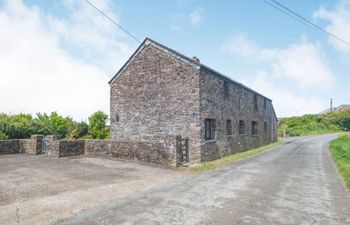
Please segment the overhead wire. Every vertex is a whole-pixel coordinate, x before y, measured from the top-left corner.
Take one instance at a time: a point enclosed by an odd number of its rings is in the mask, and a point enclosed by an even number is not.
[[[141,41],[133,35],[122,26],[114,20],[101,10],[89,1],[88,0],[84,0],[85,2],[95,9],[101,14],[109,20],[127,34],[132,38],[138,42],[139,43],[141,43]]]
[[[294,11],[281,3],[275,0],[261,0],[270,6],[276,9],[294,19],[302,23],[307,26],[308,26],[333,38],[349,46],[350,46],[350,42],[347,41],[330,32],[326,30],[314,23],[310,21],[304,17]]]

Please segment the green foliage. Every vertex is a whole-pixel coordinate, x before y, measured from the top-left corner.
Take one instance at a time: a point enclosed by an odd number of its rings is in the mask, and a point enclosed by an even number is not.
[[[5,134],[1,132],[0,133],[0,140],[4,140],[8,139],[8,136]]]
[[[0,114],[0,140],[28,138],[33,134],[52,135],[56,135],[61,138],[76,139],[88,139],[97,138],[106,139],[109,135],[109,129],[106,125],[106,123],[108,116],[99,110],[91,116],[91,120],[92,124],[90,126],[83,121],[79,122],[74,121],[71,117],[65,117],[60,115],[56,112],[53,112],[49,115],[45,113],[37,113],[35,119],[29,114],[16,114],[14,115]],[[89,131],[89,127],[91,127],[92,131]]]
[[[1,132],[6,134],[6,136],[10,139],[15,139],[28,138],[33,132],[33,119],[31,115],[29,114],[21,114],[23,113],[15,115],[10,116],[6,116],[6,119],[4,128]]]
[[[336,164],[340,174],[343,176],[345,183],[349,189],[350,191],[350,135],[343,134],[341,135],[340,135],[338,139],[332,141],[330,145],[330,149],[332,154],[332,156]]]
[[[98,111],[93,114],[93,115],[89,117],[89,134],[95,139],[108,139],[109,137],[109,126],[108,128],[106,124],[108,117],[108,115],[101,111]]]
[[[285,131],[288,136],[295,136],[312,135],[328,133],[340,131],[350,131],[350,110],[344,110],[346,111],[327,113],[329,114],[317,115],[306,115],[298,117],[283,118],[279,120],[279,131],[285,130]],[[284,132],[278,132],[282,134]]]
[[[77,129],[78,135],[80,137],[82,137],[88,134],[89,128],[87,123],[86,125],[86,123],[82,121],[77,123],[76,124],[75,128]]]

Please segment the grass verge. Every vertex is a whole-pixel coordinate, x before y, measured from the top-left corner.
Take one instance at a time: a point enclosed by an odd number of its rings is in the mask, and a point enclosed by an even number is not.
[[[334,160],[340,174],[341,174],[348,189],[349,191],[350,189],[350,134],[341,134],[337,139],[333,140],[330,144],[330,149],[333,159]]]
[[[189,167],[189,171],[190,170],[194,172],[200,172],[215,168],[219,166],[225,165],[231,163],[245,159],[253,157],[267,151],[272,149],[282,144],[284,142],[280,141],[265,146],[250,150],[234,154],[215,160],[212,161],[199,164]]]

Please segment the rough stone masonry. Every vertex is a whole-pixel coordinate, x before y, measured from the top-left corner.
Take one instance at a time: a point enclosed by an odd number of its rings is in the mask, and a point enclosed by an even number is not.
[[[271,100],[251,89],[233,80],[200,63],[198,58],[189,58],[173,50],[150,39],[146,38],[136,51],[110,82],[111,140],[116,141],[148,141],[177,135],[189,138],[189,157],[191,162],[201,162],[215,159],[230,154],[267,144],[277,140],[276,131],[277,120]]]

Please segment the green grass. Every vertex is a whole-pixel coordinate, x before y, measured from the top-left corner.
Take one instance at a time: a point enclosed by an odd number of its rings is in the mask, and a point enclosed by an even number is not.
[[[242,152],[227,156],[224,157],[213,161],[202,163],[188,168],[192,171],[195,172],[200,172],[212,169],[217,167],[245,159],[253,157],[267,151],[272,149],[277,146],[281,145],[283,142],[279,141],[265,146],[250,150]]]
[[[333,140],[330,145],[330,149],[331,153],[339,172],[342,176],[344,178],[344,182],[350,191],[350,134],[344,135],[346,134],[342,134],[340,135],[339,135],[338,139]]]

